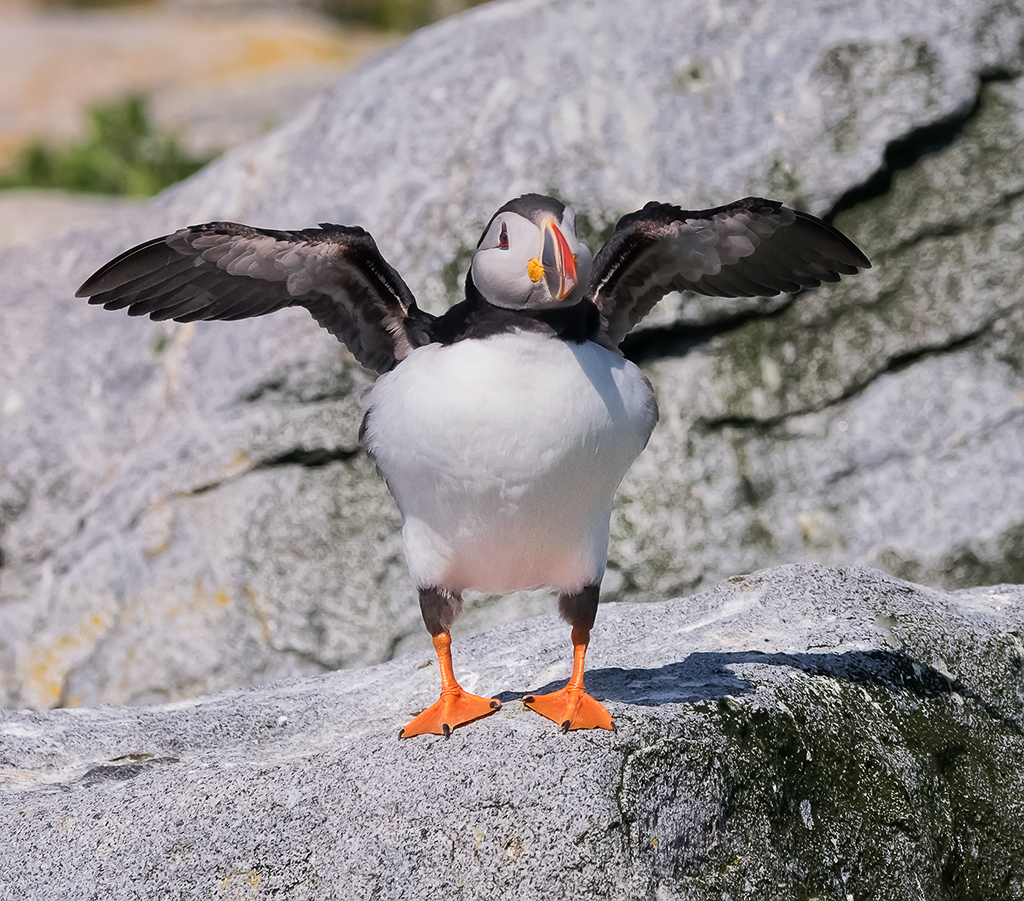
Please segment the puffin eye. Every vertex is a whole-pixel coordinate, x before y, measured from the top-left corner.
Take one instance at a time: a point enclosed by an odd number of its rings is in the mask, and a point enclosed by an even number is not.
[[[500,232],[498,245],[500,249],[507,250],[509,247],[509,242],[506,224],[502,223]]]

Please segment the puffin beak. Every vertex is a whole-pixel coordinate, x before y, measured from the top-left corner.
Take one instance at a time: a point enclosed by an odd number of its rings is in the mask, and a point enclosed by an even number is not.
[[[565,237],[553,220],[546,220],[543,229],[543,242],[541,260],[544,276],[553,299],[562,300],[572,292],[578,281],[575,259]]]

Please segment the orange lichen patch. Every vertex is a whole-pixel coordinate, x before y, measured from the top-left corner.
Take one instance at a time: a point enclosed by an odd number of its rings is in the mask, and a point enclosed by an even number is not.
[[[253,870],[243,870],[234,872],[219,881],[218,886],[220,893],[220,897],[234,901],[255,901],[259,895],[260,874]]]
[[[195,323],[184,323],[179,326],[163,355],[163,370],[165,381],[164,400],[165,406],[170,407],[180,386],[180,374],[186,358],[188,345],[195,335],[196,329]]]
[[[211,611],[218,611],[228,606],[231,601],[231,595],[227,589],[221,587],[209,592],[203,585],[203,576],[197,576],[194,581],[191,599],[183,602],[179,599],[169,599],[163,605],[155,604],[147,607],[143,604],[130,604],[131,619],[143,629],[149,631],[162,621],[169,622],[184,616],[189,620],[203,622]],[[121,619],[127,624],[128,618],[128,607]],[[147,608],[148,614],[144,617],[137,615]],[[184,628],[190,627],[187,623]]]
[[[169,549],[173,540],[175,519],[172,507],[163,500],[156,500],[147,506],[137,525],[137,532],[142,552],[146,560],[154,560],[166,553]]]
[[[73,707],[73,698],[64,696],[64,684],[70,671],[81,658],[91,651],[109,627],[107,620],[98,613],[94,613],[70,632],[48,642],[41,642],[28,651],[24,662],[22,683],[24,691],[34,704],[43,707],[50,707],[59,703]]]
[[[225,588],[219,587],[211,591],[204,588],[202,576],[197,576],[194,582],[192,601],[185,609],[190,614],[203,614],[207,611],[225,608],[230,604],[231,596]]]
[[[256,590],[247,585],[242,587],[242,593],[261,631],[263,639],[270,646],[276,625],[273,618],[276,612],[272,606],[261,599]]]
[[[166,553],[170,546],[168,540],[164,540],[152,546],[143,548],[143,555],[148,560],[156,559]]]

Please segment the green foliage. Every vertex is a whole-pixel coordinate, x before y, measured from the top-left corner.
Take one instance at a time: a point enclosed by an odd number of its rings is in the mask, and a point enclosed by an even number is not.
[[[320,7],[326,13],[342,21],[360,23],[386,30],[409,32],[449,15],[480,4],[486,0],[320,0]]]
[[[433,21],[431,0],[325,0],[322,7],[326,13],[344,22],[355,22],[387,30],[411,31]]]
[[[121,195],[150,196],[192,174],[209,162],[214,156],[190,157],[173,136],[155,130],[149,118],[145,100],[137,96],[128,96],[122,100],[89,109],[89,134],[82,143],[60,148],[36,140],[23,149],[9,172],[0,177],[0,188],[27,187],[57,188],[72,191]]]
[[[42,7],[82,9],[101,9],[140,5],[139,0],[36,0],[36,4]]]

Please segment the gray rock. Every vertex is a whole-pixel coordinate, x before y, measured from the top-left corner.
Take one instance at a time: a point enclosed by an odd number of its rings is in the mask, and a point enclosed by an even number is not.
[[[63,229],[99,218],[107,218],[119,211],[129,212],[142,205],[142,201],[136,198],[73,194],[53,189],[7,189],[0,192],[0,251],[58,234]]]
[[[566,678],[570,659],[567,628],[551,616],[487,633],[455,645],[456,666],[474,691],[503,693],[504,707],[493,716],[440,737],[399,741],[396,729],[436,693],[437,672],[423,653],[380,665],[164,706],[0,713],[0,882],[9,898],[321,898],[722,899],[1012,899],[1024,897],[1024,832],[1019,819],[1024,786],[1024,588],[1005,586],[944,594],[864,569],[837,570],[813,565],[785,567],[731,580],[695,597],[651,604],[615,604],[601,610],[591,649],[589,687],[613,712],[619,731],[562,734],[516,700],[522,693]]]
[[[876,565],[902,576],[949,586],[1024,581],[1024,424],[1022,346],[1024,261],[1021,256],[1024,119],[1024,85],[1015,81],[985,86],[977,109],[953,145],[896,174],[889,191],[838,216],[836,223],[871,253],[876,268],[856,279],[800,297],[775,315],[746,321],[682,355],[659,350],[649,366],[664,418],[646,456],[628,477],[617,519],[620,538],[637,542],[631,556],[619,558],[637,584],[664,596],[689,590],[736,569],[754,569],[781,559],[841,560]],[[663,495],[654,495],[647,486],[661,473]],[[657,537],[674,528],[681,534],[677,543]],[[693,561],[685,570],[678,563],[682,546]]]
[[[664,421],[624,484],[615,516],[607,598],[651,600],[695,591],[733,573],[791,560],[873,565],[941,586],[1024,580],[1021,258],[1022,16],[1019,4],[999,2],[803,4],[738,0],[700,9],[670,2],[521,2],[491,5],[434,26],[374,59],[266,139],[238,149],[140,212],[2,257],[4,284],[0,315],[0,696],[9,707],[154,702],[388,659],[395,651],[428,647],[401,557],[397,513],[355,441],[365,376],[300,310],[245,323],[179,326],[129,320],[74,301],[72,291],[99,264],[133,243],[188,223],[220,217],[289,228],[325,220],[363,223],[429,308],[455,300],[479,230],[496,206],[522,190],[549,190],[577,205],[581,231],[598,240],[620,215],[655,197],[699,208],[753,192],[778,197],[836,219],[875,259],[875,270],[827,290],[753,303],[671,298],[627,346],[656,383]],[[550,598],[533,594],[500,603],[475,597],[461,634],[550,608]]]

